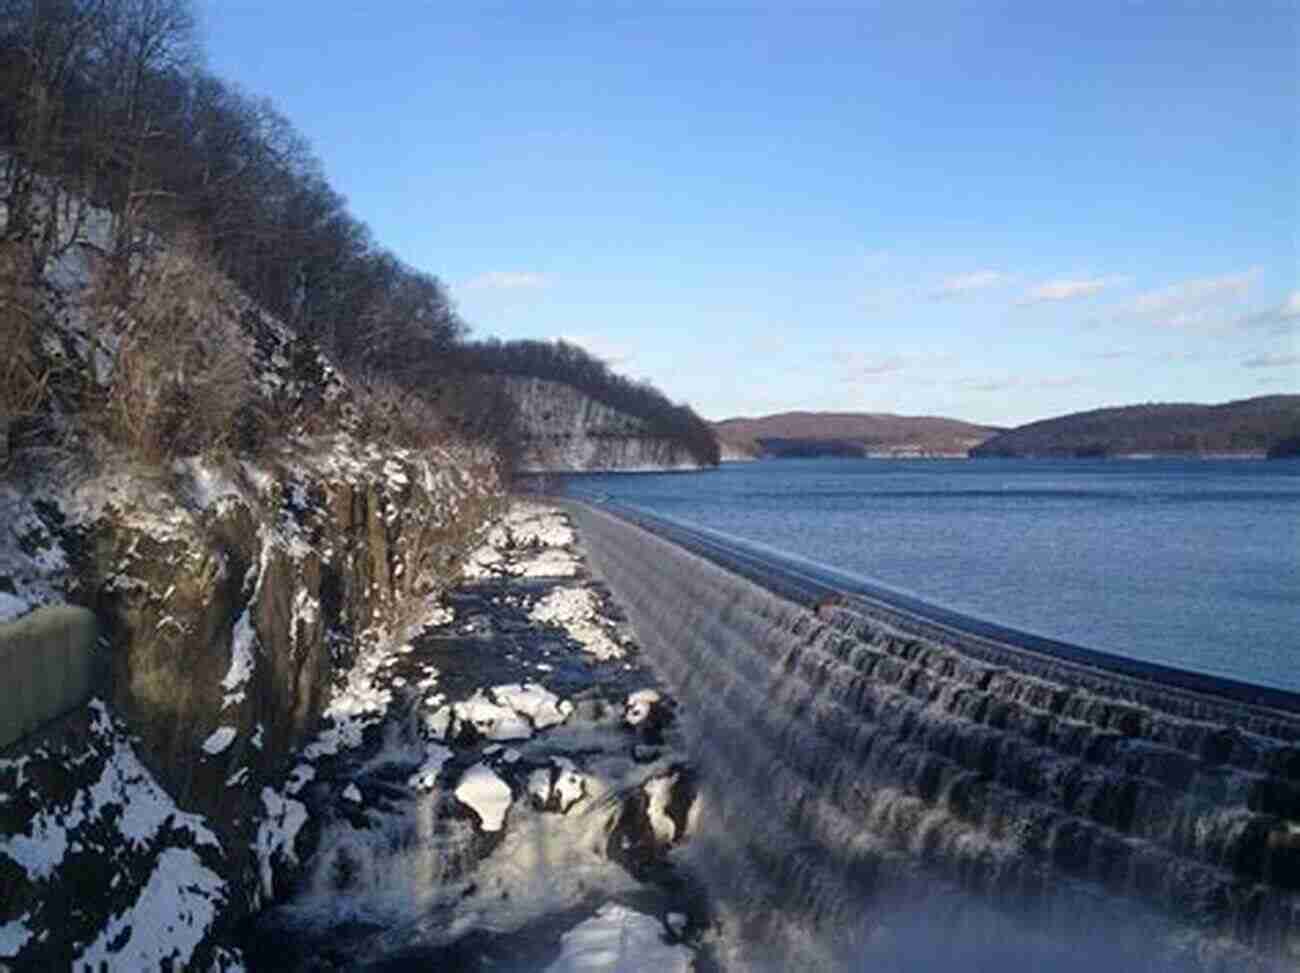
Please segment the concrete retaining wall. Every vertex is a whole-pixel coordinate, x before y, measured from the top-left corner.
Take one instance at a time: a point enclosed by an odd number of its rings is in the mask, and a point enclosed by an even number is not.
[[[90,696],[95,685],[98,669],[95,651],[97,632],[95,617],[89,610],[74,606],[46,606],[16,621],[0,624],[0,684],[4,695],[0,707],[0,748],[7,747],[43,724],[84,703]]]

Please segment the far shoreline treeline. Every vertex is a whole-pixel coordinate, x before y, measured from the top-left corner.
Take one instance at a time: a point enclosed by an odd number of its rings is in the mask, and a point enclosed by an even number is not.
[[[797,458],[824,456],[879,458],[1039,458],[1126,459],[1169,458],[1258,459],[1300,456],[1300,395],[1270,395],[1212,405],[1189,403],[1149,403],[1089,410],[1040,420],[1011,429],[981,426],[950,418],[896,416],[891,414],[794,412],[751,418],[733,418],[714,423],[726,459]]]

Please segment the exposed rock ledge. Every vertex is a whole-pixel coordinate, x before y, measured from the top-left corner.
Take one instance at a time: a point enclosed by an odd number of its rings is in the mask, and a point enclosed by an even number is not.
[[[535,969],[690,971],[709,923],[698,889],[668,858],[693,825],[695,775],[677,741],[672,702],[657,689],[606,590],[591,581],[565,517],[557,512],[524,504],[486,530],[464,564],[465,585],[450,594],[439,582],[467,539],[455,529],[494,501],[492,483],[451,476],[407,457],[368,455],[326,443],[307,461],[221,476],[190,467],[188,505],[133,490],[107,490],[55,508],[24,507],[25,552],[6,552],[12,587],[33,599],[67,573],[112,625],[114,682],[104,695],[9,749],[0,760],[0,969],[65,969],[326,970],[416,960],[436,968],[485,969],[526,957]],[[252,936],[240,917],[263,909]]]
[[[510,377],[505,380],[508,394],[517,407],[520,456],[515,468],[522,473],[610,472],[694,470],[704,468],[681,442],[652,433],[644,420],[622,413],[566,384],[535,378]]]
[[[501,498],[489,457],[466,448],[437,455],[384,450],[341,437],[298,443],[256,465],[178,462],[165,481],[122,472],[67,490],[1,494],[8,529],[0,537],[0,610],[11,616],[34,604],[70,601],[91,606],[99,617],[105,674],[95,699],[5,750],[0,761],[0,968],[61,969],[102,961],[112,969],[240,969],[238,954],[218,944],[228,926],[263,900],[275,863],[291,859],[298,810],[281,792],[289,757],[319,731],[322,715],[345,736],[382,697],[359,690],[357,667],[376,646],[400,640],[408,623],[441,592],[486,514]]]

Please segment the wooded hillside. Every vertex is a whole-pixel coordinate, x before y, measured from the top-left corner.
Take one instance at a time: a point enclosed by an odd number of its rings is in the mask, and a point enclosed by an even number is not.
[[[1289,438],[1300,435],[1300,395],[1271,395],[1213,405],[1181,403],[1153,403],[1093,410],[1038,421],[1000,434],[970,451],[974,457],[1009,456],[1100,456],[1134,454],[1263,454]]]
[[[203,324],[204,308],[231,283],[311,348],[321,349],[348,374],[375,423],[400,429],[412,444],[455,436],[490,442],[506,457],[511,451],[512,404],[485,374],[510,373],[578,383],[588,394],[653,421],[665,436],[683,436],[706,463],[718,450],[705,423],[652,388],[623,379],[572,347],[530,341],[523,347],[463,344],[469,330],[441,280],[380,245],[328,181],[306,140],[269,100],[247,93],[204,70],[192,0],[0,0],[0,342],[11,354],[0,370],[0,440],[21,426],[27,436],[71,381],[62,363],[50,360],[41,336],[49,310],[46,275],[66,256],[90,263],[94,311],[86,341],[118,347],[128,330],[136,347],[150,346],[149,367],[166,374],[157,426],[187,426],[196,372],[218,358],[243,375],[248,369],[215,346],[233,347]],[[237,408],[204,434],[150,446],[153,453],[238,445],[231,424],[279,427],[281,417],[253,417]],[[184,356],[171,346],[178,313],[190,323]],[[333,419],[307,408],[300,417],[326,428]],[[241,403],[240,377],[226,384],[229,402]],[[76,410],[104,413],[104,402],[77,401]],[[125,396],[133,380],[120,369],[113,380]],[[173,254],[166,273],[157,272],[161,253]]]
[[[719,438],[737,450],[757,455],[782,456],[893,454],[901,455],[965,455],[970,448],[998,432],[997,428],[977,425],[943,417],[913,417],[871,413],[788,412],[756,418],[732,418],[713,424]]]

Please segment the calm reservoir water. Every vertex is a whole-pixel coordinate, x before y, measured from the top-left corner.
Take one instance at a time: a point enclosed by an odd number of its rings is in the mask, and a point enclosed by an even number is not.
[[[934,460],[821,459],[729,464],[705,473],[595,475],[572,478],[571,494],[610,498],[657,513],[792,552],[990,621],[1077,644],[1253,682],[1300,691],[1300,461]]]

